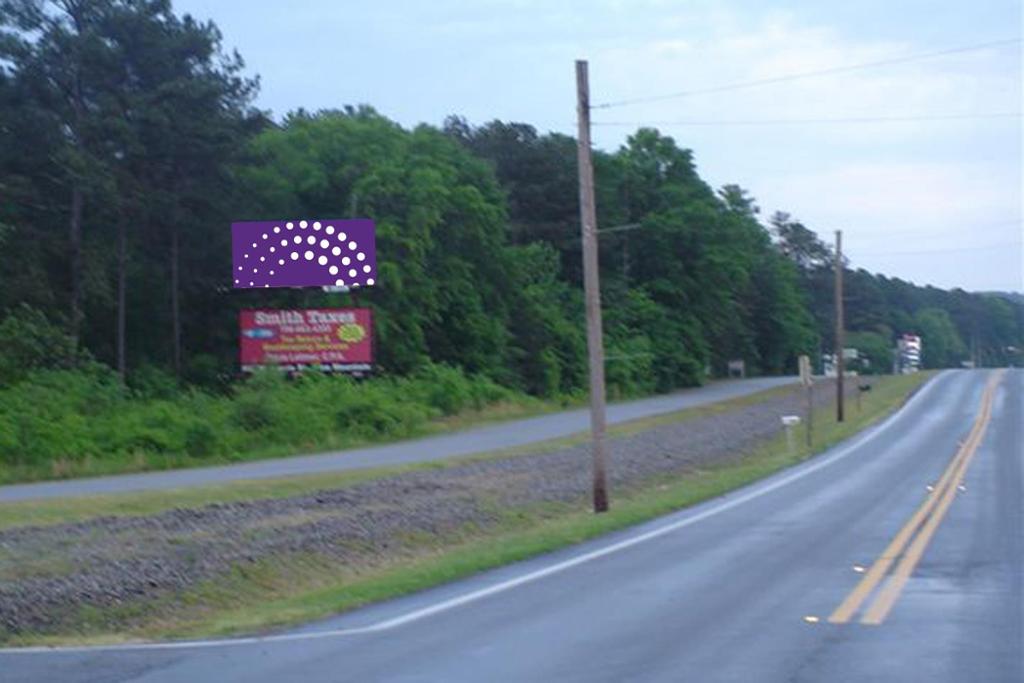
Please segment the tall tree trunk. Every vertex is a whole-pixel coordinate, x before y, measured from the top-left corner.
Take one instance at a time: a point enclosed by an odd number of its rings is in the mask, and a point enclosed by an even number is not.
[[[173,350],[173,363],[175,376],[180,378],[181,370],[182,345],[181,340],[180,295],[180,286],[179,263],[180,258],[179,237],[179,229],[176,222],[172,225],[171,242],[171,295]]]
[[[70,317],[70,333],[75,349],[79,346],[82,322],[84,317],[82,309],[82,218],[84,199],[82,191],[76,180],[72,190],[69,227],[70,247],[70,264],[71,286]]]
[[[116,341],[117,371],[123,384],[126,377],[126,279],[127,257],[127,221],[123,215],[119,217],[118,232],[117,287],[117,304]]]

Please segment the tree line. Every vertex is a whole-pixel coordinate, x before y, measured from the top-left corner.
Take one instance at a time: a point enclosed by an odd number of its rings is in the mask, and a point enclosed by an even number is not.
[[[247,307],[362,305],[374,308],[380,372],[402,377],[430,363],[449,364],[537,396],[571,393],[585,384],[575,138],[555,133],[541,134],[528,124],[495,121],[478,127],[459,117],[407,130],[365,105],[312,113],[299,109],[278,122],[253,104],[259,85],[211,22],[175,13],[169,0],[0,0],[0,383],[14,382],[35,366],[74,366],[90,359],[111,366],[129,385],[161,377],[208,386],[228,385],[237,371],[237,310]],[[617,150],[595,152],[599,228],[612,229],[601,235],[602,294],[610,391],[623,395],[666,390],[722,373],[729,359],[744,359],[752,373],[793,372],[798,354],[817,356],[832,345],[832,251],[812,230],[783,212],[764,219],[751,193],[735,185],[713,189],[697,174],[692,153],[656,129],[640,128]],[[895,336],[911,331],[924,337],[924,363],[930,367],[954,366],[971,357],[987,365],[1010,362],[1024,345],[1024,305],[1004,296],[920,286],[846,266],[847,327],[876,370],[887,369]],[[332,294],[315,291],[234,292],[230,287],[230,223],[240,219],[372,217],[377,223],[378,286],[358,293]]]

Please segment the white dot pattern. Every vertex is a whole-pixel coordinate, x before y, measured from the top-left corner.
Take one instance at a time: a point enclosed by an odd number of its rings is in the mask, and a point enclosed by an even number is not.
[[[297,219],[279,223],[237,223],[232,225],[233,236],[234,270],[239,276],[232,279],[236,287],[251,287],[264,288],[278,286],[315,286],[318,271],[323,274],[321,283],[354,288],[375,283],[376,269],[373,259],[373,228],[364,221],[325,222],[309,219]],[[244,280],[243,272],[251,278]],[[242,227],[246,232],[235,232]]]

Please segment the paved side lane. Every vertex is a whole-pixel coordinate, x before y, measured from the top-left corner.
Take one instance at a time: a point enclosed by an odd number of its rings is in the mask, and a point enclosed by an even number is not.
[[[250,479],[259,479],[386,466],[429,461],[520,446],[575,434],[589,429],[589,411],[585,408],[519,420],[509,421],[444,435],[349,450],[210,467],[16,485],[0,486],[0,502],[152,490],[162,490]],[[614,424],[719,402],[794,383],[795,377],[768,377],[716,382],[706,386],[638,400],[613,404],[608,407],[608,423]]]

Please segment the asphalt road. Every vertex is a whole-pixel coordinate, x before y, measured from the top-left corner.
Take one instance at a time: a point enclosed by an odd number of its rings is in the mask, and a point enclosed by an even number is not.
[[[948,371],[925,386],[900,412],[876,428],[801,465],[719,499],[600,540],[268,638],[123,649],[0,652],[0,676],[5,681],[695,681],[708,682],[935,681],[1012,682],[1023,681],[1024,473],[1024,370],[1006,372],[991,393],[984,390],[994,372]],[[891,553],[891,567],[844,624],[829,619]],[[877,626],[861,623],[895,583],[907,559],[923,550],[891,608]],[[920,522],[896,552],[891,547],[914,518]]]
[[[269,478],[394,465],[435,460],[519,446],[574,434],[589,429],[589,410],[579,409],[519,420],[508,421],[449,434],[357,449],[220,466],[17,485],[0,486],[0,502],[151,490],[161,490],[249,479]],[[608,405],[607,421],[612,424],[676,411],[738,397],[795,382],[796,377],[768,377],[715,382],[706,386],[654,397]]]

